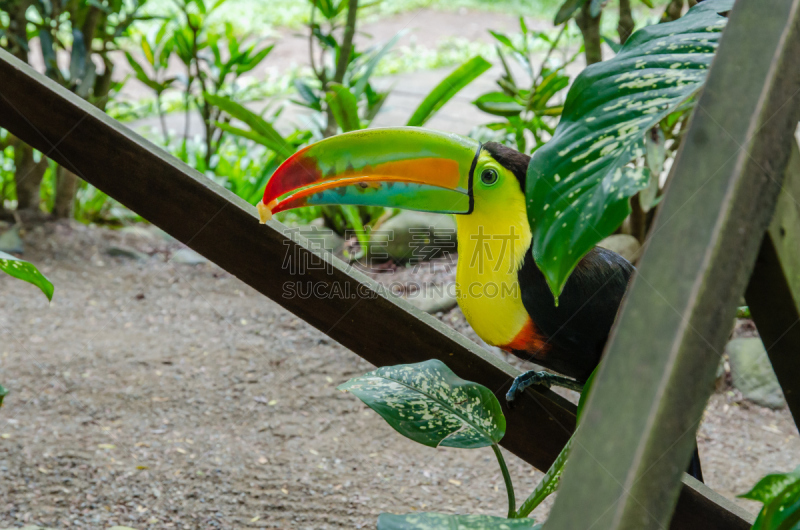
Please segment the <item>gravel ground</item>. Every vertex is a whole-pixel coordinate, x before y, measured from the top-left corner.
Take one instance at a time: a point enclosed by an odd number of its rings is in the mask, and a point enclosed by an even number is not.
[[[168,261],[180,246],[151,231],[136,235],[77,225],[51,224],[25,233],[26,258],[38,264],[57,287],[51,307],[34,287],[0,276],[0,381],[11,391],[0,414],[0,528],[33,524],[54,527],[106,528],[117,524],[140,528],[373,528],[378,513],[420,510],[504,514],[505,496],[502,479],[490,450],[429,449],[402,438],[353,396],[336,391],[336,385],[371,369],[370,365],[212,264],[186,265]],[[793,469],[800,461],[800,440],[788,410],[772,411],[749,404],[724,384],[712,398],[698,437],[707,484],[729,497],[745,491],[767,471]],[[542,474],[510,455],[506,456],[520,498],[528,494]],[[131,246],[151,256],[145,262],[108,256],[105,251],[111,244]],[[440,317],[473,337],[457,308]],[[544,518],[553,499],[535,512]],[[738,501],[755,511],[755,503]]]

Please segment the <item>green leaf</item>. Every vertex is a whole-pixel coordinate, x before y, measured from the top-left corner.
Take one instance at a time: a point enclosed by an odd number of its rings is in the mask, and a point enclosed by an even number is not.
[[[512,97],[502,92],[490,92],[482,95],[472,103],[481,110],[490,114],[501,116],[517,116],[524,110],[524,106],[519,103]]]
[[[489,29],[489,33],[497,40],[502,44],[510,48],[514,49],[513,43],[511,41],[509,37],[503,34],[490,30]]]
[[[641,0],[646,6],[652,9],[653,7],[654,9],[654,5],[651,0]]]
[[[434,88],[419,105],[407,123],[408,126],[422,126],[448,101],[467,85],[491,67],[491,64],[480,56],[475,56],[456,69]]]
[[[144,36],[142,36],[141,41],[141,48],[144,55],[147,60],[151,66],[155,66],[155,57],[152,49],[150,45]]]
[[[440,360],[430,360],[420,363],[379,368],[339,386],[340,390],[351,392],[379,414],[397,431],[410,439],[431,447],[444,446],[460,448],[476,448],[489,446],[500,441],[505,433],[505,421],[498,400],[487,387],[460,379]]]
[[[51,282],[43,275],[38,270],[34,265],[18,258],[0,251],[0,270],[14,277],[32,284],[36,286],[44,293],[48,300],[52,300],[54,288]]]
[[[326,93],[326,101],[330,108],[337,123],[343,132],[347,132],[360,129],[360,121],[358,115],[358,109],[356,97],[350,92],[348,88],[338,83],[329,83],[330,90]]]
[[[603,2],[607,0],[591,0],[590,9],[590,14],[593,18],[599,16],[602,6]]]
[[[71,52],[70,64],[69,68],[70,82],[74,84],[78,80],[82,79],[86,73],[87,56],[83,33],[78,28],[73,28],[72,33],[73,40]]]
[[[590,394],[593,385],[594,379],[599,367],[596,367],[585,382],[583,389],[580,395],[579,402],[577,407],[576,416],[576,425],[579,425],[581,421],[584,408]]]
[[[645,135],[645,159],[646,165],[649,171],[648,186],[639,192],[639,200],[641,208],[645,212],[649,212],[657,203],[657,198],[659,190],[659,180],[664,164],[666,156],[665,136],[660,127],[656,126]]]
[[[554,20],[554,24],[557,26],[570,19],[577,10],[582,7],[587,0],[566,0],[560,7]]]
[[[619,42],[612,38],[604,35],[601,36],[603,41],[611,48],[614,53],[618,53],[622,46]]]
[[[573,434],[559,454],[547,472],[537,485],[535,489],[519,509],[517,513],[517,517],[525,517],[538,507],[546,498],[557,490],[560,483],[560,479],[570,451],[574,434]]]
[[[648,185],[645,170],[626,167],[630,160],[644,156],[644,135],[664,118],[682,105],[702,87],[727,18],[717,14],[730,10],[733,0],[707,0],[692,7],[685,16],[673,22],[649,26],[634,33],[613,59],[592,65],[582,72],[569,90],[562,117],[551,140],[535,152],[528,168],[527,183],[528,216],[533,232],[533,255],[556,298],[579,260],[602,239],[614,232],[630,212],[629,198]]]
[[[228,98],[203,92],[203,97],[207,102],[225,112],[234,118],[248,125],[254,132],[270,141],[272,145],[269,147],[284,159],[289,157],[294,153],[294,149],[277,131],[274,127],[261,117],[240,104]]]
[[[764,477],[748,492],[738,497],[752,500],[766,504],[771,502],[780,495],[780,493],[788,487],[800,481],[800,466],[793,471],[786,473],[769,474]]]
[[[353,90],[353,94],[357,97],[363,93],[376,66],[385,55],[405,33],[405,31],[401,30],[381,48],[378,52],[371,56],[365,65],[363,74],[358,79]]]
[[[368,252],[370,237],[365,228],[361,220],[360,212],[358,206],[350,205],[340,205],[341,212],[349,228],[354,231],[361,250],[359,257],[364,255]]]
[[[754,530],[795,530],[800,527],[800,466],[793,471],[788,473],[767,475],[756,484],[751,491],[739,497],[755,500],[764,504],[752,528]]]
[[[0,386],[0,407],[2,407],[3,401],[6,395],[7,396],[8,394],[8,390],[6,389],[1,385]]]
[[[484,515],[454,515],[427,512],[398,515],[384,513],[379,516],[376,530],[440,530],[444,529],[451,530],[519,530],[524,529],[533,530],[540,529],[542,525],[536,524],[534,519],[507,519],[499,517]]]

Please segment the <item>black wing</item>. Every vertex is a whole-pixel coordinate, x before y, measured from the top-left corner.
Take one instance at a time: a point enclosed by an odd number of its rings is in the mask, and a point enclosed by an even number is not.
[[[551,292],[543,275],[536,265],[530,251],[518,274],[523,303],[532,320],[540,332],[546,336],[551,348],[531,359],[548,368],[583,381],[589,376],[598,363],[634,268],[625,258],[610,250],[596,247],[583,258],[568,280],[556,306]]]

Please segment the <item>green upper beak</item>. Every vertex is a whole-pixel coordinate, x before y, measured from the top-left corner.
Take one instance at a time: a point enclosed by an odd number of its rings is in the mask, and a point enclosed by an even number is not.
[[[301,206],[342,204],[357,205],[371,205],[441,213],[469,214],[473,210],[472,179],[480,148],[480,142],[458,135],[412,127],[399,127],[357,131],[336,136],[301,149],[285,161],[276,171],[267,184],[262,202],[258,206],[262,221],[270,219],[272,214]]]

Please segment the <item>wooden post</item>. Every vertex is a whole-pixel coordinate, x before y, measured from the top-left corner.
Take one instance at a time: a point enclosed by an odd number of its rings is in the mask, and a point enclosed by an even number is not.
[[[764,238],[745,296],[757,327],[796,423],[800,420],[800,151],[794,143],[782,191],[777,204],[772,222]]]
[[[717,366],[764,234],[774,211],[800,113],[800,70],[795,62],[800,53],[800,0],[739,0],[735,5],[673,171],[672,180],[597,375],[550,518],[545,525],[546,530],[666,528],[679,497],[680,480],[695,445],[695,435],[714,382]]]

